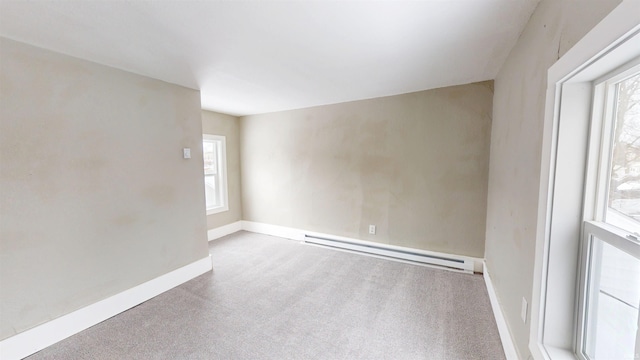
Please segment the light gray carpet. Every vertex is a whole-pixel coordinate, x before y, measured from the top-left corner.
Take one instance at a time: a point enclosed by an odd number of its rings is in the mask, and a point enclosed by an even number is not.
[[[245,232],[240,232],[210,243],[214,270],[29,357],[30,360],[45,359],[435,359],[505,359],[482,276],[457,273],[306,245],[294,241]]]

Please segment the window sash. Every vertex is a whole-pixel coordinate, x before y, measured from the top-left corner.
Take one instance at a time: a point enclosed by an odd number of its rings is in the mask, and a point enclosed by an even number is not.
[[[640,260],[640,242],[637,237],[629,232],[610,224],[598,221],[585,221],[583,225],[581,267],[579,293],[579,299],[577,319],[576,344],[576,350],[575,352],[579,359],[590,360],[587,349],[592,344],[588,344],[587,339],[589,323],[589,311],[591,306],[596,307],[592,302],[594,295],[594,285],[597,280],[595,272],[599,266],[593,262],[601,261],[599,257],[594,257],[598,251],[598,241],[608,244],[615,248]],[[640,337],[640,331],[635,335]]]
[[[583,237],[583,241],[585,241],[585,236],[594,236],[612,246],[617,248],[634,257],[640,259],[640,236],[634,234],[607,223],[596,221],[585,221],[584,224]]]
[[[221,199],[221,194],[220,183],[219,178],[217,174],[205,174],[205,186],[208,186],[207,178],[208,179],[212,180],[208,183],[213,183],[213,189],[212,193],[213,200],[206,204],[206,209],[209,210],[215,209],[219,207],[223,206]]]
[[[592,121],[592,132],[596,133],[601,132],[601,139],[591,138],[591,145],[599,150],[599,158],[597,166],[596,191],[596,196],[593,200],[594,211],[591,219],[609,223],[633,232],[640,231],[640,222],[634,221],[621,213],[617,217],[614,209],[609,206],[610,187],[612,174],[614,148],[616,145],[614,137],[617,122],[619,87],[621,82],[640,73],[640,59],[635,59],[602,78],[596,81],[594,88],[593,110],[594,114]],[[590,216],[585,216],[585,220],[590,220]]]

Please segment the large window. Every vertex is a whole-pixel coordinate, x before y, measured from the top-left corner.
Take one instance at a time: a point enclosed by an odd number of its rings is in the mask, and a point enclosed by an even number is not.
[[[578,294],[579,308],[577,330],[576,354],[582,359],[637,359],[640,355],[640,335],[638,331],[640,298],[640,196],[640,65],[607,76],[594,84],[593,108],[590,147],[599,149],[591,152],[594,158],[588,159],[588,164],[596,169],[590,173],[593,178],[585,180],[596,184],[586,189],[596,190],[594,196],[586,196],[584,214],[590,214],[592,219],[585,219],[582,238],[580,290]]]
[[[226,140],[224,136],[212,135],[203,135],[203,148],[204,170],[205,188],[206,210],[208,215],[217,213],[228,210],[227,180],[226,167]]]
[[[544,130],[536,251],[529,348],[534,359],[640,359],[639,315],[640,295],[640,156],[640,25],[637,20],[637,1],[623,1],[620,5],[549,69]]]

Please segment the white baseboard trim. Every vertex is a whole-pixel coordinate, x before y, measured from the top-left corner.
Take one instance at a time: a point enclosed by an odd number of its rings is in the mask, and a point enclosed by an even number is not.
[[[507,360],[517,360],[519,359],[517,351],[509,330],[509,328],[505,319],[489,274],[485,264],[483,274],[493,312],[496,322],[503,348]]]
[[[115,295],[55,319],[6,339],[0,341],[0,358],[6,360],[21,359],[114,316],[146,301],[160,294],[211,270],[212,266],[211,256],[199,260]]]
[[[303,241],[304,239],[304,231],[298,229],[263,223],[254,222],[250,221],[242,221],[242,228],[243,230],[262,234],[280,237],[294,240]]]
[[[449,254],[390,245],[386,244],[367,241],[351,238],[293,228],[249,221],[242,221],[242,230],[290,239],[300,241],[304,241],[306,235],[323,238],[329,238],[366,246],[374,246],[387,248],[391,250],[408,251],[436,257],[455,257],[473,263],[473,271],[480,273],[483,271],[483,259],[461,255]]]
[[[242,230],[242,221],[236,221],[236,222],[215,228],[207,231],[208,239],[210,241],[217,239],[222,237],[236,232]]]

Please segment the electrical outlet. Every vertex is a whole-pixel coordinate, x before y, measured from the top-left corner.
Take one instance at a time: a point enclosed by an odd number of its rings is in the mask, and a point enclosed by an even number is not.
[[[369,234],[375,235],[376,233],[376,226],[374,225],[369,225]]]
[[[522,322],[526,324],[527,312],[528,308],[528,304],[525,298],[523,296],[522,300],[521,313]]]

